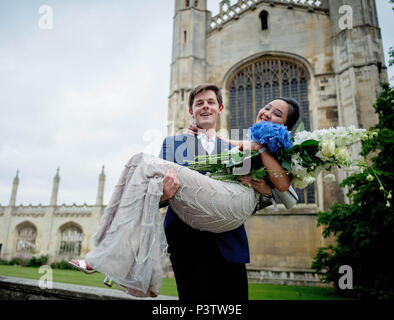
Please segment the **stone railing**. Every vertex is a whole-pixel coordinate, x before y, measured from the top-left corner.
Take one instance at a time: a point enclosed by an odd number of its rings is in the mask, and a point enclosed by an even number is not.
[[[212,17],[209,23],[209,31],[216,30],[214,29],[220,30],[223,26],[223,25],[232,20],[236,20],[245,12],[249,10],[255,10],[258,4],[263,3],[267,3],[273,6],[276,4],[280,4],[285,5],[289,8],[297,7],[306,9],[312,12],[315,10],[319,10],[328,11],[328,5],[327,0],[237,0],[237,2],[232,5],[230,0],[221,0],[219,6],[219,14]]]
[[[34,280],[0,276],[0,300],[143,300],[147,301],[168,300],[178,300],[177,297],[159,295],[157,298],[140,298],[132,296],[120,290],[106,288],[92,287],[52,282],[52,288],[40,288],[38,280]]]
[[[248,265],[247,267],[248,281],[251,283],[265,283],[269,284],[292,285],[308,286],[325,287],[332,287],[331,283],[326,283],[322,282],[321,277],[317,274],[315,270],[309,269],[297,269],[273,268],[261,268],[255,267]]]
[[[55,212],[55,216],[63,216],[61,217],[70,216],[90,216],[92,212],[92,206],[87,205],[86,203],[82,205],[76,205],[75,202],[72,206],[63,204],[62,206],[56,207]]]
[[[22,205],[15,207],[12,212],[12,215],[21,216],[41,216],[45,215],[46,208],[47,207],[40,204],[38,205],[34,205],[30,204],[26,206]]]

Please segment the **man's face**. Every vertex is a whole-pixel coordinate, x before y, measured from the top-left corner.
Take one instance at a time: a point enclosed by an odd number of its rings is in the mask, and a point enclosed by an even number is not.
[[[216,124],[217,120],[223,109],[223,105],[219,106],[215,92],[211,90],[207,90],[200,93],[195,96],[192,108],[189,112],[193,117],[198,127],[202,129],[209,129],[216,128]]]

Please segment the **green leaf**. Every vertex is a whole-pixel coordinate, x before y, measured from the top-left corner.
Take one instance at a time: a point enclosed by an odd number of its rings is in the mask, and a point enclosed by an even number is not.
[[[312,139],[308,139],[310,140],[307,140],[303,142],[300,144],[302,148],[303,147],[316,146],[319,146],[319,141]]]
[[[263,180],[266,176],[267,175],[266,171],[264,167],[261,167],[261,168],[257,170],[253,170],[252,173],[252,178],[254,181],[258,181]]]
[[[282,167],[289,172],[291,172],[291,160],[288,159],[283,161],[282,160],[281,165]]]

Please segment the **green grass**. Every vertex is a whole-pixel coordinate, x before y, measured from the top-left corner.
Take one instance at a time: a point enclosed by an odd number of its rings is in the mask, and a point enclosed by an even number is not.
[[[330,300],[345,299],[335,294],[335,289],[331,288],[310,287],[292,286],[283,285],[261,284],[249,283],[249,300]],[[65,270],[53,269],[53,281],[56,282],[96,287],[107,288],[103,283],[104,275],[97,273],[88,275],[76,270]],[[38,268],[14,266],[0,265],[0,275],[14,277],[38,280],[43,276],[38,272]],[[163,278],[162,282],[161,295],[172,296],[177,296],[176,284],[174,279]],[[112,289],[117,289],[115,284]]]
[[[271,284],[263,284],[249,283],[249,300],[341,300],[346,299],[337,295],[335,289],[333,288],[312,287],[304,286],[277,285]]]

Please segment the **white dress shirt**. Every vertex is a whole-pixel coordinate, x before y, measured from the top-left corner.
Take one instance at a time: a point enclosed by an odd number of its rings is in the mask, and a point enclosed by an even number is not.
[[[201,144],[203,147],[207,152],[210,156],[213,153],[215,145],[216,139],[216,132],[213,137],[209,138],[208,137],[208,136],[202,133],[199,133],[197,137],[200,140]]]

